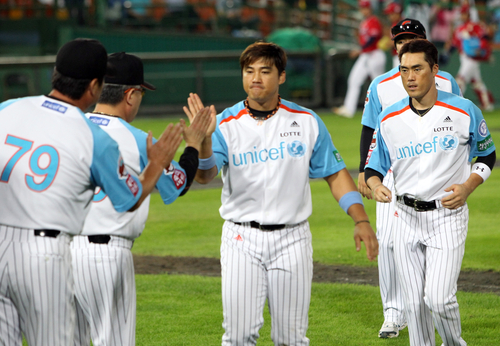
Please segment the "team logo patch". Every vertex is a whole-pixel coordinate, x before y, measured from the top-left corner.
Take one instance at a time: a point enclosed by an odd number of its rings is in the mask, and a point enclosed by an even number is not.
[[[477,147],[478,151],[485,151],[494,145],[491,135],[488,135],[484,140],[480,141],[477,142]]]
[[[89,119],[91,121],[97,125],[103,126],[107,126],[110,122],[110,120],[105,118],[94,116],[90,116]]]
[[[174,165],[171,162],[169,166],[169,167],[165,169],[164,170],[164,174],[167,175],[172,175],[174,173],[175,169]]]
[[[126,182],[127,185],[134,196],[134,198],[137,194],[139,190],[139,187],[135,179],[130,175],[128,175]]]
[[[45,100],[41,107],[44,107],[61,113],[65,113],[66,112],[68,108],[67,107],[54,102],[46,101]]]
[[[485,121],[483,118],[480,123],[478,128],[478,132],[482,137],[486,137],[488,132],[488,129]]]
[[[450,151],[456,149],[458,145],[458,137],[456,136],[447,135],[439,139],[439,144],[442,150],[446,151]]]
[[[370,90],[368,90],[366,96],[364,104],[365,108],[368,102],[369,102],[369,98]]]
[[[333,154],[337,162],[342,162],[343,160],[339,152],[337,151],[339,150],[335,150],[334,149]]]
[[[172,175],[172,178],[177,189],[180,189],[184,184],[186,180],[186,176],[184,172],[180,170],[176,169],[175,169]]]
[[[117,174],[118,172],[118,176],[120,179],[124,179],[127,178],[128,174],[122,157],[120,156],[118,160],[118,169]]]
[[[288,144],[287,147],[288,153],[293,157],[303,157],[306,151],[306,146],[305,144],[301,142],[296,140]]]

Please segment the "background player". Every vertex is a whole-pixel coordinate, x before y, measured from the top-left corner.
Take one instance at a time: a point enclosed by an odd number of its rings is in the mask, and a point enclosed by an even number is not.
[[[461,336],[461,326],[459,309],[456,297],[457,282],[464,253],[468,219],[467,197],[490,175],[496,157],[494,144],[480,110],[469,100],[437,89],[435,83],[438,55],[436,47],[427,40],[417,39],[405,44],[400,51],[402,82],[409,96],[387,108],[380,114],[374,148],[365,171],[367,182],[377,201],[388,203],[395,200],[394,226],[397,232],[393,232],[395,261],[403,292],[411,346],[435,345],[435,325],[445,345],[467,345]],[[395,194],[381,182],[388,169],[393,169],[395,189]],[[472,168],[470,162],[473,157],[478,157]]]
[[[460,57],[460,67],[456,79],[462,92],[465,93],[467,84],[471,83],[483,110],[490,111],[494,109],[494,103],[493,96],[488,90],[482,79],[480,69],[480,63],[490,59],[492,49],[488,29],[479,23],[471,21],[470,14],[470,8],[468,4],[464,4],[460,9],[460,13],[463,24],[454,30],[452,41],[446,44],[444,57],[448,56],[452,46],[459,49]]]
[[[379,337],[384,338],[398,337],[400,330],[406,326],[406,319],[404,315],[402,294],[394,262],[393,237],[393,221],[394,207],[392,203],[377,203],[376,210],[377,237],[379,242],[379,257],[378,261],[379,277],[379,282],[384,314],[384,322],[379,332]],[[360,163],[358,181],[358,189],[365,198],[372,199],[372,193],[366,185],[364,177],[364,169],[379,114],[390,105],[408,96],[401,79],[399,65],[391,70],[374,79],[368,90],[365,106],[361,122],[363,126],[360,144]],[[417,20],[405,18],[391,28],[395,48],[398,52],[404,44],[416,38],[426,38],[426,31],[422,24]],[[436,87],[441,90],[461,95],[458,85],[450,74],[439,70],[435,79]],[[393,190],[393,177],[390,170],[384,178],[384,185]]]
[[[149,196],[135,212],[120,213],[115,211],[106,195],[98,188],[90,211],[85,221],[81,235],[74,237],[71,247],[75,282],[75,293],[77,305],[77,326],[74,345],[89,345],[91,333],[93,346],[115,345],[120,346],[135,345],[136,300],[133,258],[130,250],[134,241],[143,232],[149,209]],[[108,61],[114,68],[116,76],[105,78],[104,89],[93,113],[88,113],[87,117],[108,133],[118,144],[128,171],[138,176],[148,163],[146,147],[146,133],[127,124],[134,120],[140,106],[145,89],[155,90],[154,86],[144,81],[142,61],[138,57],[121,52],[110,55]],[[207,107],[198,115],[191,126],[183,130],[187,146],[178,163],[173,161],[158,181],[156,186],[165,204],[170,204],[180,195],[185,194],[194,179],[198,165],[198,152],[210,121],[210,113]]]
[[[385,71],[386,56],[384,52],[378,48],[378,43],[383,35],[383,29],[379,20],[373,13],[370,1],[366,0],[359,0],[360,11],[364,19],[360,25],[358,36],[361,50],[354,50],[349,53],[351,59],[357,58],[349,74],[347,91],[343,105],[332,109],[333,113],[348,118],[352,118],[356,111],[359,98],[359,94],[362,86],[368,77],[373,79]]]
[[[223,111],[208,132],[200,153],[200,165],[196,178],[199,183],[208,183],[222,170],[223,187],[220,214],[225,221],[222,234],[221,254],[223,311],[224,315],[222,345],[255,345],[263,322],[263,310],[267,298],[272,321],[271,337],[275,345],[309,345],[309,340],[306,336],[313,270],[311,236],[308,221],[312,208],[309,178],[325,178],[334,197],[355,222],[354,238],[359,252],[361,240],[365,242],[368,259],[376,259],[378,245],[356,188],[321,119],[313,112],[280,98],[279,86],[285,82],[286,55],[282,48],[272,43],[257,42],[247,47],[240,57],[244,90],[248,95],[247,99]],[[190,118],[203,106],[197,95],[191,95],[185,112]]]
[[[391,29],[403,19],[402,14],[401,16],[402,11],[402,7],[399,3],[395,2],[391,2],[385,7],[384,12],[390,22],[390,28],[388,28],[389,35],[392,41],[392,33]],[[395,45],[391,43],[391,54],[393,58],[393,67],[399,66],[399,60],[397,52]]]
[[[117,211],[133,210],[138,207],[151,191],[164,168],[168,166],[181,140],[181,126],[170,126],[156,144],[152,145],[150,135],[147,140],[147,148],[150,164],[138,179],[128,174],[116,144],[104,131],[86,119],[82,111],[96,102],[102,90],[103,78],[107,69],[107,54],[105,48],[96,40],[77,39],[64,45],[58,52],[52,80],[53,89],[48,96],[27,97],[3,102],[0,107],[0,223],[0,345],[21,345],[23,333],[29,345],[50,345],[67,346],[73,344],[75,319],[74,288],[69,244],[72,236],[80,232],[96,186],[100,186],[108,195]]]

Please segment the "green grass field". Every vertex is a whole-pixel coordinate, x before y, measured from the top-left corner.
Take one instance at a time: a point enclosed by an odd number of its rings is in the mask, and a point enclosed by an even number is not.
[[[220,295],[220,278],[168,275],[138,275],[136,279],[138,300],[137,313],[137,345],[220,345],[222,332],[222,307]],[[220,205],[220,189],[192,190],[169,206],[164,206],[157,194],[152,196],[149,218],[144,233],[135,243],[133,250],[134,254],[157,255],[219,257],[221,227],[223,222],[218,213]],[[405,329],[398,339],[382,340],[377,338],[377,333],[383,321],[382,309],[378,287],[334,284],[315,284],[313,288],[308,335],[314,345],[408,345],[408,333]],[[313,236],[314,260],[321,263],[363,266],[377,266],[367,260],[363,249],[360,253],[356,253],[352,238],[353,222],[339,207],[329,192],[325,181],[312,181],[311,186],[313,197],[313,214],[309,219]],[[469,198],[470,218],[463,269],[491,270],[500,271],[500,252],[497,247],[500,242],[500,234],[497,221],[500,204],[496,199],[500,186],[500,172],[497,168],[486,183],[478,188]],[[500,341],[500,299],[499,295],[458,292],[458,299],[461,309],[463,336],[469,345],[498,345]],[[327,114],[320,114],[332,136],[334,143],[341,153],[349,169],[356,169],[359,160],[360,113],[353,119],[347,119]],[[156,137],[172,118],[136,120],[133,124],[145,130],[151,129]],[[484,114],[496,144],[500,143],[500,111]],[[261,331],[259,345],[272,345],[270,338],[269,316],[265,312],[266,322]],[[375,202],[367,201],[365,206],[374,226],[375,219]],[[437,346],[441,342],[437,336]]]

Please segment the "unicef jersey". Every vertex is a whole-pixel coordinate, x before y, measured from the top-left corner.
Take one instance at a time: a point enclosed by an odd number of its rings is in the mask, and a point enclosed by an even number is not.
[[[311,195],[308,178],[320,178],[328,176],[346,167],[332,142],[330,135],[321,119],[313,112],[283,99],[276,114],[268,120],[258,122],[249,115],[242,101],[217,116],[217,126],[213,136],[213,150],[216,156],[218,169],[222,171],[223,184],[220,213],[223,219],[239,222],[256,221],[263,224],[294,224],[306,220],[312,212]]]
[[[399,65],[384,74],[380,75],[372,81],[368,89],[361,123],[365,126],[369,127],[373,129],[378,128],[377,119],[379,115],[384,109],[408,96],[408,95],[403,85],[399,70]],[[460,96],[462,95],[459,87],[455,80],[449,73],[442,71],[438,71],[435,80],[437,89],[452,93]]]
[[[106,194],[97,188],[90,211],[85,221],[82,235],[96,235],[100,234],[120,236],[133,240],[142,233],[148,216],[149,206],[149,195],[138,209],[132,212],[119,213],[115,210]],[[109,116],[87,113],[87,117],[94,123],[97,124],[117,142],[128,171],[138,177],[148,163],[146,145],[147,133],[132,126],[121,118]],[[177,162],[173,161],[170,166],[159,179],[156,186],[165,204],[170,204],[177,198],[184,189],[186,181],[185,171],[181,168]]]
[[[471,101],[449,93],[438,91],[438,98],[436,103],[425,116],[420,117],[412,111],[409,105],[409,97],[387,108],[380,116],[380,128],[376,130],[376,140],[366,167],[375,170],[384,175],[392,165],[397,195],[409,194],[424,200],[440,199],[449,194],[443,190],[453,184],[463,184],[470,175],[470,162],[473,157],[486,156],[492,153],[496,149],[481,111]]]
[[[96,186],[101,186],[108,194],[116,209],[122,212],[130,209],[138,200],[142,192],[142,186],[138,180],[127,173],[117,145],[106,133],[90,122],[78,108],[64,102],[44,96],[38,96],[7,101],[0,105],[0,224],[26,228],[59,230],[72,234],[80,233]]]

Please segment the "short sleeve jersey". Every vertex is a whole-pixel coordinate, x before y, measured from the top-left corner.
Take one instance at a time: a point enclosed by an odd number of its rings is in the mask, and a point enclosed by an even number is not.
[[[481,24],[468,21],[460,26],[454,31],[452,41],[453,45],[458,48],[460,53],[464,53],[468,56],[476,60],[487,60],[491,54],[491,45],[487,37],[487,31]]]
[[[54,229],[73,234],[80,233],[93,196],[95,187],[100,186],[109,196],[117,211],[128,211],[138,200],[142,192],[142,186],[138,180],[127,172],[116,142],[97,126],[89,121],[79,109],[67,103],[44,96],[37,96],[6,101],[0,105],[0,196],[0,224],[25,228],[46,229]]]
[[[370,52],[377,49],[378,41],[382,38],[383,34],[383,28],[380,22],[376,16],[370,16],[361,22],[359,30],[359,42],[362,47],[362,52],[365,53]],[[369,45],[365,47],[368,41],[373,38],[375,39]]]
[[[270,119],[263,121],[256,121],[248,113],[242,101],[218,115],[216,129],[213,135],[213,150],[217,160],[217,168],[222,171],[223,186],[222,193],[222,205],[219,211],[223,219],[239,222],[257,221],[262,224],[295,224],[306,220],[312,212],[312,205],[309,178],[322,178],[336,173],[345,167],[343,160],[333,144],[331,137],[322,121],[313,111],[300,107],[294,103],[282,100],[279,110]]]
[[[450,193],[443,190],[451,185],[464,183],[470,175],[470,161],[475,157],[488,155],[495,151],[495,147],[486,123],[481,112],[471,101],[449,93],[438,91],[438,100],[426,116],[420,117],[411,110],[408,97],[387,108],[380,115],[380,128],[376,130],[376,139],[373,150],[366,167],[385,175],[391,166],[394,174],[396,195],[409,194],[423,200],[438,200]]]
[[[399,65],[389,71],[375,78],[371,83],[367,92],[364,109],[361,122],[363,125],[374,129],[378,127],[377,120],[378,116],[384,109],[408,96],[407,92],[404,88],[399,69]],[[452,93],[461,96],[461,92],[459,87],[455,80],[449,73],[442,71],[438,71],[435,80],[437,89]]]
[[[85,221],[82,235],[96,235],[100,234],[120,236],[133,240],[141,234],[145,226],[149,210],[149,195],[138,209],[132,212],[121,213],[116,211],[107,195],[97,188],[90,211]],[[139,176],[146,166],[148,162],[146,145],[147,133],[132,126],[122,119],[115,117],[88,113],[87,117],[94,123],[98,125],[116,141],[122,154],[127,169],[133,176]],[[186,180],[186,174],[176,161],[172,161],[170,167],[166,169],[158,181],[156,186],[165,204],[170,204],[178,197],[185,188]]]

